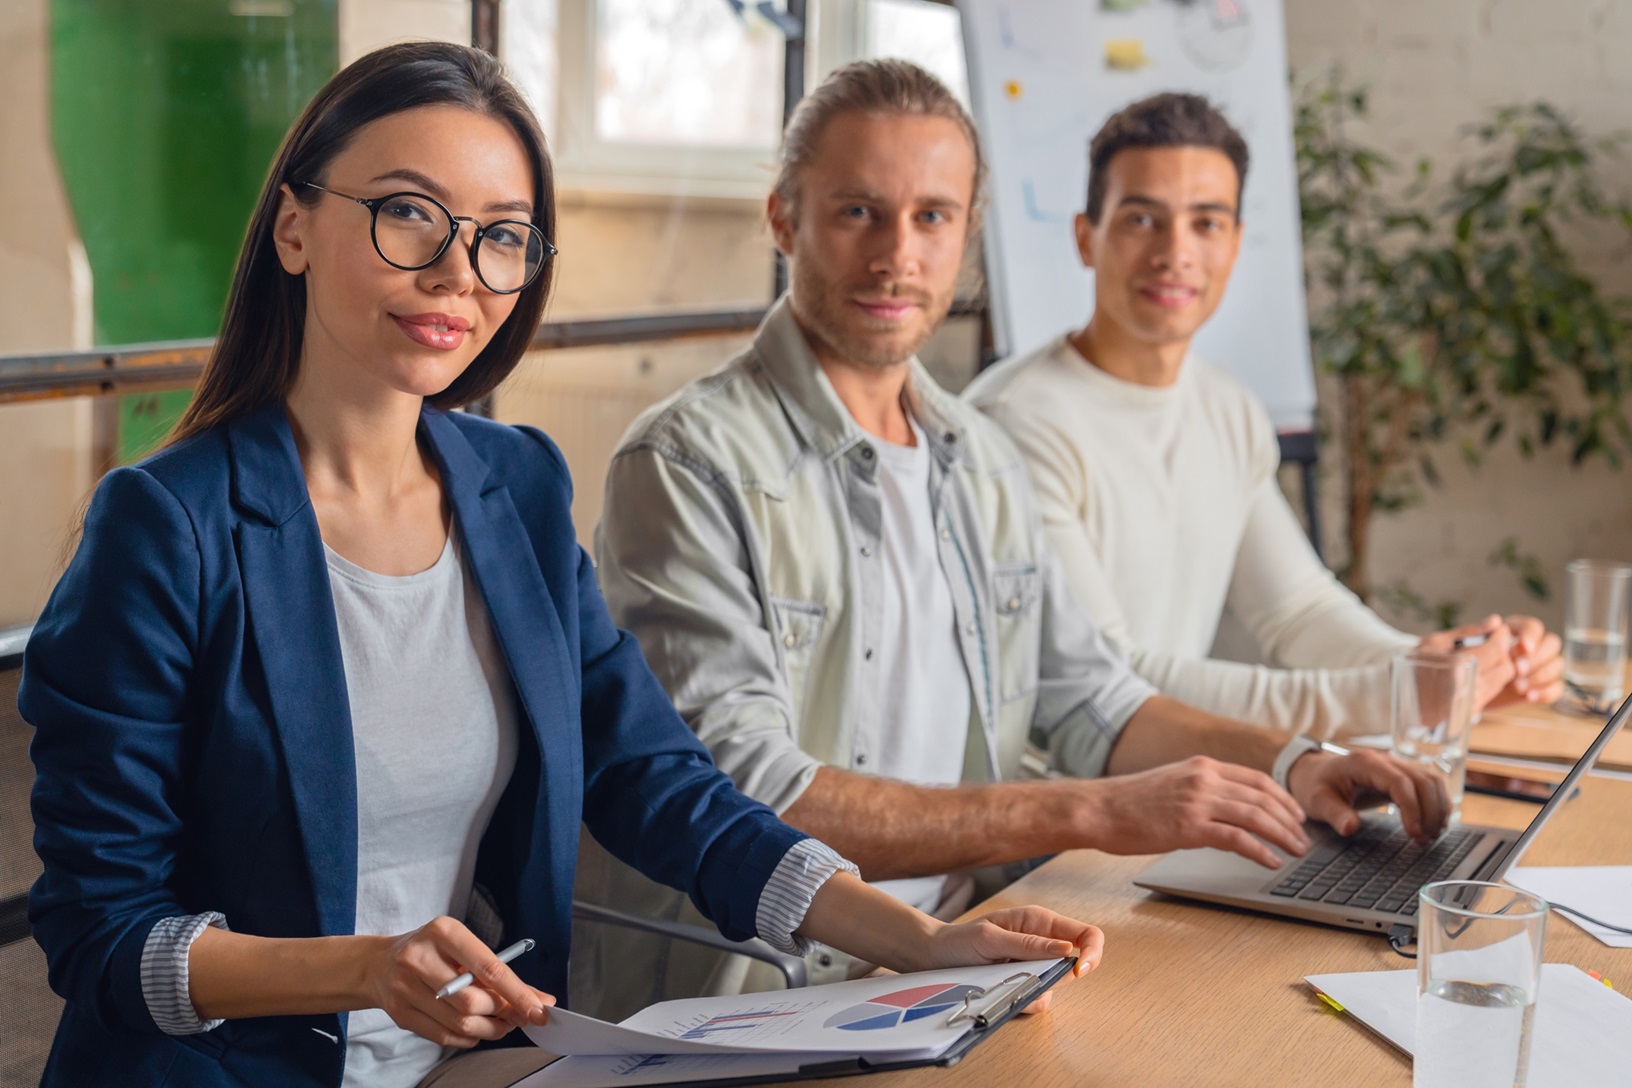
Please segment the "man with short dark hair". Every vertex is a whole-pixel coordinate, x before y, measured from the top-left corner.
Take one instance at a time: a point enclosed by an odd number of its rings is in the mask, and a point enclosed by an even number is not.
[[[1161,94],[1132,104],[1112,117],[1092,140],[1086,208],[1074,223],[1079,255],[1094,272],[1094,313],[1086,327],[982,375],[965,395],[1006,429],[1028,463],[1044,525],[1074,591],[1104,632],[1163,693],[1222,715],[1319,736],[1388,731],[1390,657],[1413,646],[1448,651],[1457,637],[1481,636],[1478,701],[1551,702],[1563,689],[1559,640],[1530,617],[1499,618],[1419,640],[1387,625],[1342,586],[1317,559],[1277,485],[1278,443],[1268,417],[1246,386],[1189,352],[1191,339],[1220,303],[1241,242],[1240,206],[1248,160],[1247,144],[1220,112],[1196,94]],[[1220,634],[1244,635],[1266,667],[1211,658]]]
[[[1352,831],[1359,794],[1395,797],[1413,834],[1426,838],[1443,826],[1447,799],[1433,777],[1373,752],[1339,757],[1162,697],[1107,646],[1067,589],[1041,531],[1022,461],[997,426],[935,385],[914,354],[947,313],[979,203],[980,159],[971,121],[946,88],[904,61],[872,61],[841,68],[803,101],[789,123],[781,173],[766,210],[792,281],[744,353],[645,413],[627,432],[610,468],[596,550],[603,589],[615,619],[633,633],[682,714],[743,791],[824,840],[901,899],[942,915],[958,913],[974,893],[968,872],[1082,846],[1133,855],[1211,844],[1278,866],[1271,844],[1293,855],[1305,851],[1304,813]],[[579,956],[584,1000],[610,1016],[662,995],[756,985],[742,970],[670,945],[643,956],[630,950],[645,937],[621,936]],[[622,909],[676,918],[680,904],[601,855],[608,868],[581,874],[583,892]],[[1062,778],[1022,781],[1022,756],[1033,739]],[[651,987],[601,1003],[622,979]]]

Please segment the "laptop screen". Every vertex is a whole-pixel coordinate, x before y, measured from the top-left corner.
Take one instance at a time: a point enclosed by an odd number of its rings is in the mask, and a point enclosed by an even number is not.
[[[1486,879],[1497,882],[1516,863],[1557,808],[1570,798],[1581,778],[1591,770],[1603,750],[1620,729],[1632,708],[1631,694],[1609,719],[1599,734],[1572,768],[1522,834],[1508,849]]]

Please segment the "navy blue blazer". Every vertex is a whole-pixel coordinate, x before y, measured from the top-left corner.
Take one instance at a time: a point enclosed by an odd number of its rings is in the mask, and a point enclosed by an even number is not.
[[[353,933],[357,860],[355,767],[345,679],[323,547],[286,417],[280,405],[217,428],[108,475],[96,491],[77,553],[52,595],[27,647],[18,708],[33,726],[35,844],[45,871],[30,893],[29,915],[65,1008],[43,1081],[46,1086],[339,1085],[343,1070],[345,1015],[241,1019],[196,1036],[166,1037],[154,1026],[140,987],[140,955],[151,926],[166,916],[221,910],[235,931],[278,938]],[[476,875],[505,919],[505,942],[533,936],[538,946],[512,965],[528,983],[565,997],[571,902],[580,821],[613,853],[656,879],[686,891],[728,937],[753,936],[759,894],[786,850],[804,837],[737,792],[674,710],[631,637],[613,626],[570,521],[571,480],[559,450],[539,431],[426,409],[419,430],[440,468],[445,495],[517,691],[523,719],[519,761],[480,846]]]

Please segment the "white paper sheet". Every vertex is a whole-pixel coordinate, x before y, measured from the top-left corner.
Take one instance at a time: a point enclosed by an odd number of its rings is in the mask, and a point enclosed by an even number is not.
[[[1534,1023],[1529,1088],[1580,1088],[1624,1085],[1632,1065],[1632,1001],[1568,964],[1544,964]],[[1306,976],[1307,982],[1345,1008],[1346,1012],[1408,1054],[1414,1050],[1416,1007],[1416,971],[1406,970]]]
[[[1504,879],[1509,883],[1555,903],[1562,903],[1619,926],[1632,928],[1632,866],[1540,867],[1519,866],[1510,870]],[[1610,947],[1632,948],[1632,935],[1617,933],[1562,912],[1554,912],[1557,916],[1568,920]]]
[[[943,1053],[968,1031],[968,1024],[947,1026],[946,1021],[969,994],[977,1008],[996,997],[1007,978],[1024,973],[1040,977],[1060,960],[969,967],[862,979],[789,991],[702,998],[658,1003],[616,1025],[553,1009],[547,1025],[526,1027],[526,1034],[539,1047],[561,1055],[709,1055],[775,1052],[786,1054],[930,1058]]]

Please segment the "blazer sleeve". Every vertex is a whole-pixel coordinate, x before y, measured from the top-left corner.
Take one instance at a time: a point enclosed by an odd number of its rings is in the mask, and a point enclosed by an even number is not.
[[[683,891],[725,936],[739,941],[756,935],[761,894],[790,848],[809,837],[781,822],[769,808],[742,795],[683,721],[645,661],[636,639],[613,624],[587,553],[578,546],[576,600],[581,664],[584,759],[584,822],[593,836],[610,852],[654,880]],[[568,475],[558,450],[545,440],[564,480]]]
[[[170,887],[185,834],[181,775],[199,641],[202,567],[196,532],[181,503],[151,475],[138,468],[120,468],[105,477],[90,505],[78,551],[59,582],[27,644],[18,702],[20,713],[36,728],[30,752],[37,771],[30,802],[43,874],[30,892],[28,917],[45,953],[52,989],[105,1026],[157,1032],[141,987],[141,953],[150,929],[164,917],[187,914]]]

